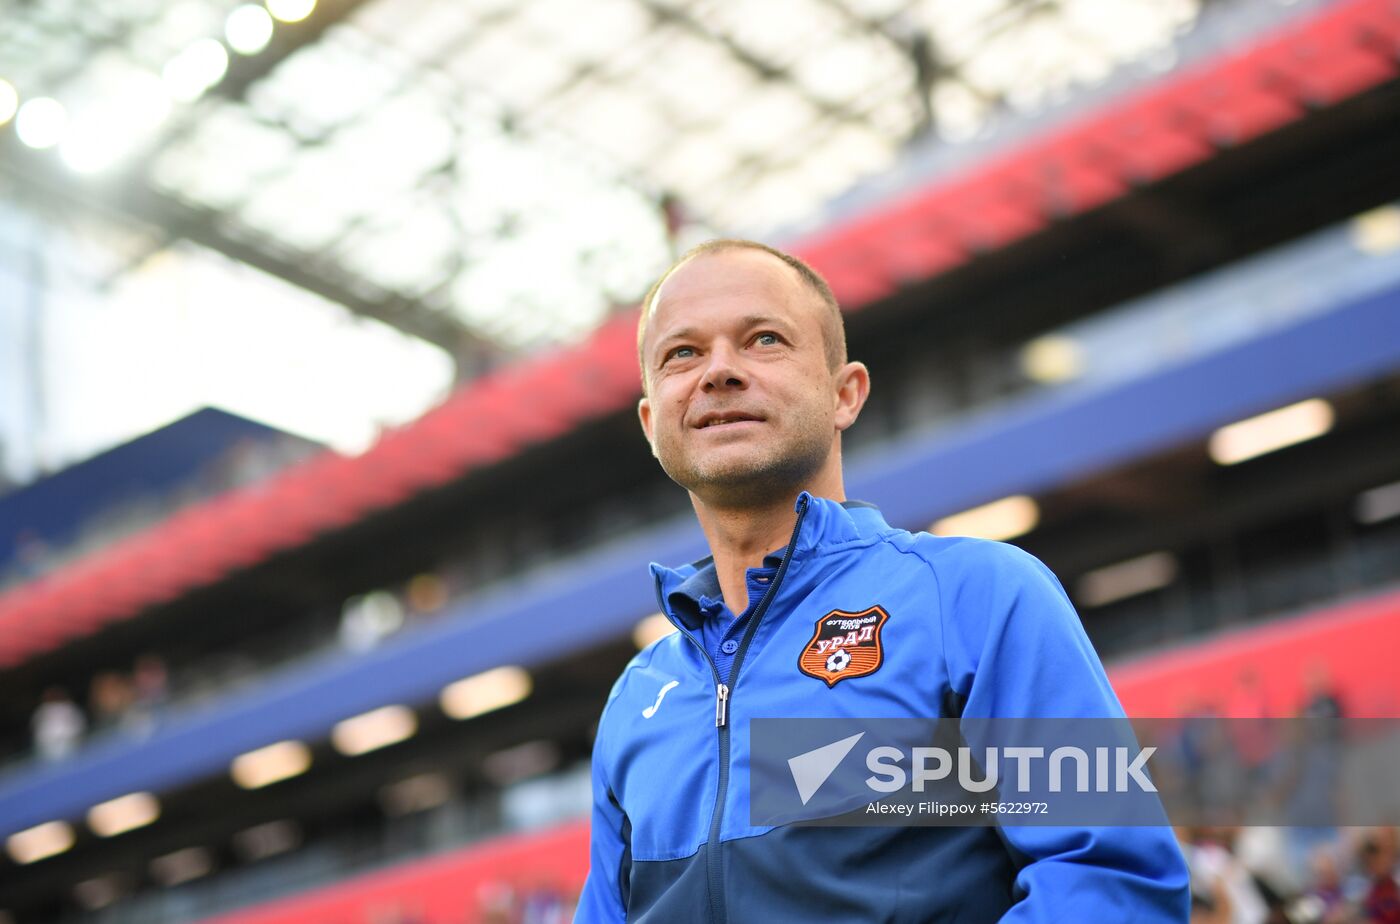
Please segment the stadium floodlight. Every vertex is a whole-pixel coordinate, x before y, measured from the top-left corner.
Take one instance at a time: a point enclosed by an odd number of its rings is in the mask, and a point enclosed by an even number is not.
[[[666,617],[660,613],[656,613],[639,621],[633,631],[633,640],[639,651],[658,639],[677,631],[676,626]]]
[[[14,86],[4,79],[0,79],[0,126],[8,123],[15,115],[19,106],[19,97],[18,92]]]
[[[240,755],[231,762],[230,773],[235,783],[245,789],[257,789],[306,772],[311,764],[310,750],[304,743],[293,740],[284,740]]]
[[[1076,598],[1083,606],[1101,606],[1167,586],[1176,578],[1178,567],[1177,559],[1170,552],[1158,551],[1085,572],[1076,583]]]
[[[1376,208],[1356,216],[1351,223],[1351,237],[1354,245],[1359,251],[1371,255],[1381,255],[1400,250],[1400,207],[1392,204]]]
[[[332,731],[331,741],[336,750],[347,756],[356,756],[403,741],[415,734],[418,724],[416,715],[409,707],[401,705],[387,705],[336,723]]]
[[[443,689],[440,696],[440,705],[445,714],[454,719],[469,719],[517,703],[527,698],[532,690],[532,679],[527,671],[517,666],[501,666],[453,683]]]
[[[93,806],[87,813],[88,827],[100,837],[111,837],[153,823],[160,816],[160,804],[155,796],[148,792],[134,792]]]
[[[1032,340],[1023,347],[1020,353],[1020,365],[1025,374],[1034,380],[1048,385],[1072,380],[1082,374],[1084,363],[1081,347],[1073,338],[1061,335],[1046,335]]]
[[[15,862],[21,864],[29,864],[65,852],[73,846],[75,838],[73,828],[64,821],[50,821],[16,833],[7,838],[7,851]]]
[[[1212,460],[1221,465],[1232,465],[1321,436],[1331,429],[1335,416],[1332,405],[1323,399],[1313,398],[1218,428],[1209,439],[1208,450]]]
[[[171,112],[171,100],[163,81],[153,74],[143,73],[129,79],[124,87],[109,104],[93,110],[75,113],[59,149],[60,156],[66,165],[76,173],[91,174],[110,169],[131,156],[155,133]]]
[[[180,102],[193,102],[221,80],[227,71],[229,61],[227,51],[222,43],[214,39],[205,38],[194,42],[169,61],[162,70],[162,78],[171,97]]]
[[[316,0],[266,0],[266,8],[273,18],[286,23],[294,23],[304,20],[315,10]]]
[[[41,150],[52,147],[61,141],[67,128],[68,117],[65,107],[56,100],[48,97],[39,97],[29,100],[19,107],[15,119],[16,131],[21,142],[32,149]]]
[[[256,55],[267,47],[272,37],[275,27],[272,17],[264,7],[252,4],[245,4],[234,9],[227,18],[225,24],[225,36],[230,47],[236,52],[243,55]]]
[[[1033,498],[1025,495],[1013,495],[939,519],[931,525],[929,531],[942,536],[970,536],[996,540],[1007,540],[1027,533],[1035,528],[1039,520],[1039,508]]]
[[[120,148],[111,144],[111,140],[99,127],[88,125],[81,125],[59,146],[59,154],[64,163],[77,174],[95,174],[112,167]]]

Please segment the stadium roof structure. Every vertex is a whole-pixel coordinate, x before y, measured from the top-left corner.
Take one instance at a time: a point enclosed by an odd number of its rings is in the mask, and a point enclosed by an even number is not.
[[[0,124],[17,102],[14,130],[0,136],[0,168],[23,190],[127,225],[134,259],[181,237],[215,249],[445,347],[472,373],[474,359],[584,338],[616,305],[631,304],[667,258],[678,211],[710,232],[764,234],[802,222],[863,178],[888,171],[913,138],[972,139],[1000,112],[1046,105],[1154,51],[1169,58],[1172,38],[1193,24],[1203,0],[979,0],[773,0],[751,5],[695,0],[470,0],[266,0],[266,6],[220,0],[0,1]]]
[[[798,240],[793,249],[825,272],[846,309],[855,310],[1040,231],[1057,220],[1097,207],[1303,117],[1308,110],[1336,103],[1395,77],[1400,57],[1400,7],[1390,0],[1346,0],[1270,33],[1259,41],[1190,67],[1065,122],[998,155],[909,191],[890,202]],[[624,408],[638,396],[633,313],[620,313],[598,327],[579,345],[538,353],[472,382],[414,423],[389,432],[365,454],[351,458],[328,452],[247,489],[231,492],[49,577],[0,596],[0,664],[15,664],[253,564],[559,435],[585,421]]]

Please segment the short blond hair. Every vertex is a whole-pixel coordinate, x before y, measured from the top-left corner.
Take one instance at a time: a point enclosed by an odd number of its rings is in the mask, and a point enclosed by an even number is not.
[[[683,265],[698,256],[731,250],[752,250],[766,253],[777,258],[794,270],[802,281],[820,300],[826,310],[822,327],[825,352],[829,367],[834,371],[847,362],[847,349],[843,315],[836,299],[825,279],[809,265],[797,257],[757,241],[733,238],[720,238],[704,242],[690,249],[674,262],[649,289],[643,301],[637,331],[637,347],[639,364],[644,392],[647,384],[646,366],[643,350],[645,334],[658,292],[670,276]]]

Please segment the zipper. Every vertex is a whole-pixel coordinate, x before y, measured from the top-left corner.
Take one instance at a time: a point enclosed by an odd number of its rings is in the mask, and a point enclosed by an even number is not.
[[[789,541],[786,547],[778,569],[764,595],[751,616],[732,663],[728,683],[718,685],[717,694],[721,706],[731,698],[731,691],[737,680],[738,672],[755,635],[759,625],[786,574],[802,524],[810,504],[810,495],[803,491],[798,503],[797,518]],[[721,708],[717,714],[717,725],[722,728],[727,727],[727,709]]]
[[[711,919],[719,924],[727,920],[722,887],[722,869],[719,852],[721,826],[729,779],[730,745],[730,727],[728,723],[728,708],[740,668],[755,635],[759,623],[769,607],[786,573],[811,500],[811,495],[804,491],[798,498],[797,515],[792,534],[774,577],[751,615],[737,650],[726,682],[722,680],[710,654],[693,634],[670,615],[663,600],[661,578],[656,579],[656,594],[660,609],[700,651],[714,676],[716,692],[715,724],[718,735],[719,757],[717,790],[706,850]]]
[[[672,616],[665,603],[662,590],[662,578],[658,575],[655,582],[656,597],[659,609],[699,651],[712,674],[716,690],[716,713],[715,724],[719,731],[719,780],[716,803],[712,811],[711,829],[707,842],[707,887],[709,894],[712,921],[723,921],[716,911],[719,893],[715,887],[718,880],[717,827],[727,783],[728,735],[726,709],[728,698],[728,687],[722,680],[712,657],[705,647],[686,626]],[[722,903],[718,913],[723,914]]]

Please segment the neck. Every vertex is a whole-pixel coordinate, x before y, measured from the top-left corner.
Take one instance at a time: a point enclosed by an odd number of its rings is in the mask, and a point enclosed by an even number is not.
[[[736,616],[745,611],[749,604],[746,569],[762,566],[766,553],[785,547],[790,538],[797,516],[794,507],[798,495],[805,489],[814,496],[839,501],[846,499],[838,469],[834,478],[815,478],[813,482],[776,495],[771,503],[757,505],[729,506],[702,499],[692,492],[691,499],[714,560],[718,580],[727,608]]]

